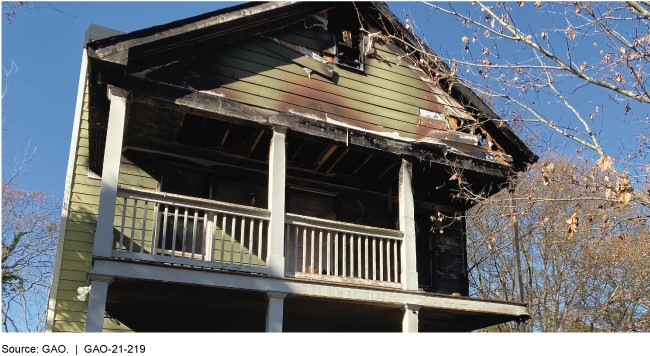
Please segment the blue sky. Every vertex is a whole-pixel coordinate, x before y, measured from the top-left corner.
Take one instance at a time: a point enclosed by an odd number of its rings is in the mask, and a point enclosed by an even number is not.
[[[55,2],[51,3],[28,3],[26,8],[18,10],[10,25],[4,15],[2,19],[2,66],[8,70],[12,67],[12,60],[18,68],[17,72],[9,76],[2,104],[2,161],[3,175],[7,174],[14,165],[14,161],[35,150],[31,165],[18,183],[23,189],[39,189],[52,196],[63,197],[65,179],[83,45],[84,34],[89,25],[93,23],[126,32],[148,27],[211,11],[234,4],[225,2],[119,2]]]
[[[14,165],[14,161],[35,150],[32,164],[17,184],[25,189],[37,189],[57,197],[62,197],[63,193],[82,51],[84,33],[91,23],[127,32],[169,22],[235,4],[223,2],[64,2],[42,3],[29,3],[24,9],[18,9],[10,24],[4,15],[2,21],[2,66],[8,71],[14,62],[18,69],[3,82],[3,88],[6,92],[2,102],[2,167],[4,176]],[[464,31],[457,20],[448,16],[436,15],[423,5],[409,2],[388,3],[393,11],[402,19],[406,13],[415,21],[420,35],[427,39],[432,49],[443,55],[461,55],[463,46],[460,39]],[[638,131],[638,127],[627,125],[612,125],[602,128],[617,133],[611,136],[611,144],[631,144],[631,132]],[[537,18],[530,18],[529,21],[544,21]]]

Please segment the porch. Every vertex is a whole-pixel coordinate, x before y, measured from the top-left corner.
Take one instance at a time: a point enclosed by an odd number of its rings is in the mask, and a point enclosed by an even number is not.
[[[119,186],[117,194],[112,258],[181,266],[196,267],[217,271],[233,271],[269,275],[268,264],[270,249],[269,223],[271,214],[270,210],[248,206],[124,186]],[[403,234],[399,231],[287,213],[284,220],[284,235],[271,237],[283,240],[285,261],[284,277],[299,279],[396,288],[402,288],[402,258]]]
[[[448,296],[453,293],[466,294],[464,225],[448,236],[450,242],[441,248],[433,243],[428,217],[440,209],[452,212],[464,209],[451,201],[448,185],[449,175],[439,163],[412,161],[404,155],[394,153],[387,147],[397,141],[330,125],[321,130],[317,121],[281,114],[269,117],[268,122],[242,122],[230,117],[204,117],[155,105],[137,96],[127,104],[128,91],[111,88],[108,126],[104,141],[98,139],[99,154],[90,158],[91,166],[101,164],[101,189],[93,249],[93,266],[89,276],[92,288],[88,306],[87,331],[101,331],[112,293],[123,286],[122,280],[189,285],[198,288],[261,293],[266,299],[266,331],[283,331],[285,298],[334,300],[333,304],[366,303],[369,310],[385,304],[399,313],[403,331],[418,331],[418,310],[439,322],[438,316],[472,315],[472,326],[513,320],[527,313],[525,306]],[[442,270],[444,279],[442,284],[435,278]],[[439,157],[423,149],[423,156]],[[331,135],[322,138],[318,133],[332,131]],[[416,248],[416,237],[426,248]],[[130,181],[143,182],[139,187],[133,186]],[[414,184],[419,200],[414,200]]]

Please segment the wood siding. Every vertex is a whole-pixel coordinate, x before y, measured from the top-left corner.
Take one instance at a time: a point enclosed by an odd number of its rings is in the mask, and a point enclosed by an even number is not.
[[[171,64],[145,74],[147,78],[223,97],[250,105],[285,112],[292,112],[322,120],[333,121],[363,129],[414,139],[422,139],[430,136],[432,131],[440,131],[442,124],[438,121],[421,117],[421,109],[438,113],[442,116],[453,115],[469,117],[461,112],[461,106],[445,93],[422,78],[426,75],[412,63],[404,52],[395,45],[375,44],[376,55],[365,58],[365,71],[339,67],[332,63],[322,64],[270,39],[257,38],[222,49],[215,53],[205,53],[186,60]],[[316,71],[309,73],[305,61],[319,63],[333,69],[335,73],[331,78]]]
[[[79,134],[79,141],[76,153],[74,173],[72,183],[61,265],[55,309],[53,331],[81,332],[85,330],[87,302],[77,301],[77,288],[89,285],[85,275],[92,269],[92,249],[99,205],[99,196],[101,180],[90,172],[88,168],[89,151],[88,116],[88,96],[86,91],[84,101]],[[157,181],[127,160],[123,158],[119,178],[120,183],[145,188],[156,189]],[[105,319],[104,331],[130,331],[123,324],[117,324],[109,319]]]

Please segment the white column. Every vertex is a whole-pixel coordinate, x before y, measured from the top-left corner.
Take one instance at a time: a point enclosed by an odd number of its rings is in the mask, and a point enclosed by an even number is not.
[[[419,309],[422,307],[419,305],[409,304],[405,304],[402,308],[404,313],[402,325],[402,332],[406,333],[413,332],[418,332],[419,320],[418,315]]]
[[[274,127],[269,156],[268,206],[271,213],[269,227],[269,235],[270,243],[267,262],[270,276],[284,277],[284,269],[285,265],[284,248],[285,200],[286,172],[286,146],[285,142],[286,134],[286,128],[279,127]]]
[[[268,301],[266,321],[266,332],[282,332],[283,322],[283,310],[284,300],[287,294],[288,293],[274,292],[267,292]]]
[[[112,86],[108,86],[108,97],[110,101],[110,105],[107,130],[103,164],[98,216],[94,239],[93,252],[94,256],[110,257],[112,248],[113,238],[113,227],[118,180],[125,122],[128,91],[118,88]]]
[[[96,277],[91,277],[91,287],[90,292],[88,295],[88,305],[86,327],[86,332],[103,332],[103,327],[108,286],[112,282],[112,278]]]
[[[416,238],[414,208],[414,201],[412,187],[412,170],[411,163],[403,158],[399,175],[399,221],[400,229],[404,236],[401,253],[402,275],[403,290],[418,290],[418,280],[416,254]]]

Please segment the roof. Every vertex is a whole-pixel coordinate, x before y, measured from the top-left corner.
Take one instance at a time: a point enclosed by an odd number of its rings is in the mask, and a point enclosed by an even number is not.
[[[205,51],[284,28],[291,24],[342,4],[333,2],[265,2],[263,3],[247,3],[226,8],[216,11],[124,34],[116,35],[89,43],[88,47],[92,56],[125,69],[125,73],[136,73],[152,67],[157,67],[186,58],[199,51]],[[451,74],[451,70],[441,61],[430,60],[437,57],[433,51],[421,41],[393,14],[385,3],[379,2],[354,4],[364,11],[376,11],[376,16],[382,18],[384,26],[402,39],[406,45],[419,47],[426,55],[420,55],[416,63],[421,59],[428,65],[422,66],[424,71],[439,71],[430,75],[441,79],[439,84],[479,119],[483,128],[493,137],[512,158],[515,170],[524,170],[528,164],[536,162],[538,158],[493,110],[459,79]]]

